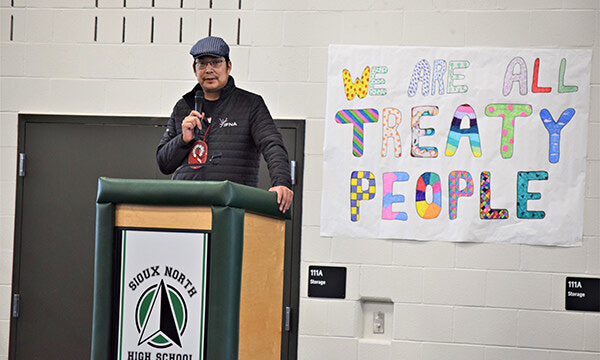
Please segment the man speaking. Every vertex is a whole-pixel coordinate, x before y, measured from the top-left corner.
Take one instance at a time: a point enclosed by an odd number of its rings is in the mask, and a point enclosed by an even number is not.
[[[229,56],[229,46],[222,38],[209,36],[200,40],[191,48],[190,53],[194,59],[192,67],[198,83],[191,91],[184,95],[175,105],[165,131],[157,148],[157,161],[160,169],[165,175],[177,171],[173,178],[183,180],[205,180],[218,181],[227,180],[251,186],[257,186],[261,152],[268,166],[272,187],[268,190],[277,193],[277,201],[282,212],[287,211],[291,204],[293,196],[288,155],[282,139],[261,96],[236,87],[233,78],[230,74],[232,66]],[[207,159],[219,157],[218,166],[206,165]]]

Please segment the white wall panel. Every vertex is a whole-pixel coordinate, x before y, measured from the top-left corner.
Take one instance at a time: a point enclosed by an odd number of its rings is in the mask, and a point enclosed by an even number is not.
[[[554,349],[577,350],[583,350],[584,344],[584,333],[583,314],[575,312],[565,313],[542,311],[528,311],[524,310],[519,312],[518,327],[518,345],[525,347]]]

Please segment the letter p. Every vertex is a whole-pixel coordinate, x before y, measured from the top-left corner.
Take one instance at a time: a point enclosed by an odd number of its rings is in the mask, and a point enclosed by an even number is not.
[[[351,175],[350,194],[351,216],[351,221],[356,223],[359,219],[360,209],[360,200],[370,200],[375,197],[376,185],[375,177],[370,171],[354,171]],[[363,180],[368,180],[368,188],[363,190]]]

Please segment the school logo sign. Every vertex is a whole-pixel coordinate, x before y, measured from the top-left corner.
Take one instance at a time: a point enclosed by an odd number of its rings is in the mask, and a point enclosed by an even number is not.
[[[205,314],[207,299],[207,285],[208,233],[201,233],[124,230],[122,235],[121,284],[118,359],[136,360],[145,359],[167,359],[190,360],[203,359],[205,330]]]

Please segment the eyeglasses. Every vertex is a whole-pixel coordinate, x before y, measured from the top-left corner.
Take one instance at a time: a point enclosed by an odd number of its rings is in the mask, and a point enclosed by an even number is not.
[[[216,60],[202,61],[196,61],[195,64],[196,68],[203,70],[209,65],[213,68],[215,68],[219,67],[221,63],[225,61],[225,59],[214,59]]]

